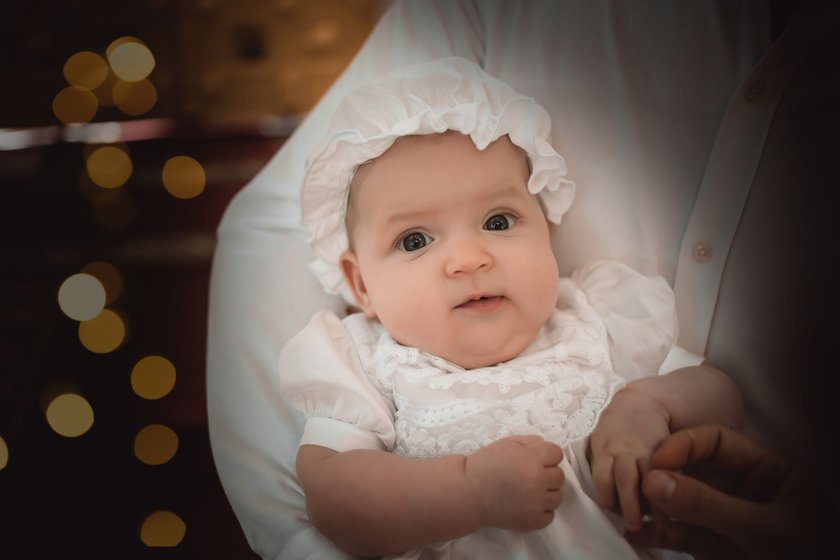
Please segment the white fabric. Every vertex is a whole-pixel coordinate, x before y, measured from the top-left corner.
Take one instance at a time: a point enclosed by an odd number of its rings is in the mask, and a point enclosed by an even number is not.
[[[516,359],[494,366],[467,370],[416,348],[402,346],[393,340],[378,321],[370,321],[358,312],[341,320],[329,311],[317,312],[306,328],[289,342],[280,355],[281,388],[285,397],[308,418],[303,442],[343,451],[354,449],[383,449],[411,457],[430,457],[471,453],[506,436],[536,434],[563,447],[567,456],[562,465],[566,475],[563,504],[548,528],[531,534],[490,528],[422,551],[410,551],[399,558],[474,558],[507,560],[514,550],[530,559],[593,558],[639,558],[624,539],[616,519],[596,505],[588,476],[584,443],[615,392],[629,380],[656,374],[676,339],[677,327],[673,293],[663,278],[647,278],[619,263],[597,262],[576,271],[571,278],[561,279],[557,309],[530,346]],[[355,433],[371,434],[366,440]]]
[[[310,246],[317,259],[312,265],[313,271],[329,293],[342,295],[350,305],[356,302],[338,266],[340,256],[349,246],[345,223],[346,208],[351,180],[358,166],[382,155],[400,136],[439,133],[451,130],[469,136],[480,151],[504,135],[524,151],[529,162],[530,174],[527,185],[529,192],[539,196],[547,218],[554,223],[560,223],[574,196],[574,184],[565,178],[567,164],[548,142],[551,126],[549,116],[534,100],[515,91],[508,85],[489,75],[473,62],[460,57],[447,57],[399,69],[352,91],[339,104],[325,138],[308,160],[301,193],[301,220],[311,233]]]
[[[264,170],[232,201],[221,224],[211,280],[208,343],[208,427],[219,477],[252,548],[265,558],[293,559],[338,554],[330,544],[312,534],[294,472],[295,451],[304,427],[302,417],[281,399],[276,359],[283,345],[322,307],[343,315],[344,301],[327,295],[307,268],[311,259],[297,201],[306,159],[325,133],[338,101],[352,88],[400,66],[452,55],[465,57],[541,104],[553,119],[553,142],[578,187],[574,204],[553,239],[562,275],[592,260],[611,258],[673,283],[679,270],[685,280],[675,287],[683,346],[732,374],[745,396],[751,431],[781,449],[799,452],[828,480],[836,482],[829,457],[837,455],[837,438],[824,438],[814,425],[834,425],[832,397],[823,376],[837,368],[828,358],[829,331],[814,326],[837,324],[835,276],[821,272],[836,259],[836,194],[829,198],[830,186],[836,184],[836,129],[840,121],[836,69],[840,66],[837,43],[823,30],[839,28],[835,2],[820,2],[792,19],[791,27],[774,40],[770,8],[764,0],[720,2],[618,2],[611,0],[565,1],[425,0],[395,1],[356,58]],[[706,190],[720,182],[749,186],[748,196],[715,198]],[[788,83],[766,79],[788,64],[787,53],[802,52]],[[698,262],[692,252],[704,240],[721,259]],[[762,157],[731,157],[730,148],[746,141]],[[734,232],[729,248],[716,235],[722,222]],[[768,99],[779,99],[749,119],[745,114]],[[696,341],[692,333],[704,333],[706,348]],[[718,273],[702,274],[709,263]],[[801,25],[808,33],[787,33]]]

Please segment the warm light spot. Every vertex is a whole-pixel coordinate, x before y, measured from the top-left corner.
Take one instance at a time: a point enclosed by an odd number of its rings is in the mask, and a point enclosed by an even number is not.
[[[149,547],[173,547],[178,545],[184,537],[186,530],[186,525],[180,517],[172,512],[161,510],[150,514],[144,521],[141,528],[140,538],[145,545]]]
[[[9,457],[9,452],[8,447],[3,437],[0,435],[0,470],[2,470],[7,466]]]
[[[187,199],[192,198],[200,194],[205,189],[206,178],[204,170],[200,163],[191,157],[185,156],[175,156],[167,161],[163,167],[162,178],[163,183],[166,189],[171,195],[181,199]]]
[[[103,84],[110,70],[106,61],[99,55],[90,51],[82,51],[74,54],[67,60],[63,68],[63,74],[70,85],[77,86],[93,90]]]
[[[170,361],[162,356],[151,355],[143,358],[136,363],[131,374],[131,384],[135,393],[139,396],[150,400],[162,398],[170,392],[175,385],[176,375],[176,369]]]
[[[105,309],[94,318],[80,323],[78,331],[79,339],[83,346],[92,352],[101,354],[113,351],[123,342],[125,335],[125,326],[119,315],[111,310]]]
[[[86,168],[90,179],[96,184],[104,188],[115,188],[124,184],[132,174],[133,168],[130,158],[126,151],[114,146],[103,146],[95,150],[87,157]]]
[[[55,115],[63,124],[76,124],[89,122],[97,112],[99,104],[97,98],[90,90],[75,86],[68,86],[61,90],[53,99],[52,108]]]
[[[160,465],[169,461],[177,452],[179,443],[179,439],[176,433],[170,428],[161,424],[150,424],[141,429],[136,436],[134,442],[134,453],[137,458],[144,463],[150,465]]]
[[[341,33],[341,25],[336,19],[326,18],[318,21],[308,30],[304,37],[304,42],[307,47],[320,50],[325,49],[335,44],[339,38]]]
[[[154,56],[145,44],[133,37],[123,37],[112,42],[107,49],[107,57],[114,74],[122,80],[133,82],[142,80],[149,76],[155,66]]]
[[[158,98],[156,89],[150,81],[145,79],[135,82],[131,82],[120,80],[113,86],[112,95],[115,104],[123,113],[133,116],[141,115],[151,110],[156,103]]]
[[[106,300],[106,292],[101,282],[90,274],[79,273],[69,277],[61,285],[58,292],[58,303],[63,312],[70,318],[79,321],[84,321],[94,318],[103,310]]]
[[[58,434],[67,437],[77,437],[87,432],[94,423],[94,415],[91,406],[82,396],[72,393],[67,393],[58,396],[50,402],[46,410],[46,419],[50,427]]]
[[[84,266],[81,270],[82,273],[89,274],[99,280],[104,288],[106,295],[105,305],[110,304],[114,302],[120,294],[122,287],[122,280],[121,275],[114,265],[104,261],[94,261]],[[112,191],[103,191],[107,193]]]

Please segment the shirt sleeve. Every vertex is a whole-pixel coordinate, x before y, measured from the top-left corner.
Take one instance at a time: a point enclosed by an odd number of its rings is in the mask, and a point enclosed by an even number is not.
[[[279,358],[279,370],[285,373],[280,380],[281,393],[290,404],[305,415],[306,423],[300,444],[318,445],[339,451],[357,449],[392,450],[395,438],[393,401],[371,381],[360,362],[355,344],[344,325],[331,311],[320,311],[314,315],[309,324],[284,347]]]
[[[610,354],[615,372],[629,380],[658,374],[662,365],[671,352],[678,333],[678,326],[673,292],[665,280],[657,276],[646,276],[621,263],[609,261],[598,261],[579,268],[570,277],[586,296],[589,303],[602,320],[607,330]]]

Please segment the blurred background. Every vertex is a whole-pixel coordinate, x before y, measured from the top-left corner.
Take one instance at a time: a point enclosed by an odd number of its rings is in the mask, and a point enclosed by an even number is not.
[[[354,55],[387,5],[387,0],[142,0],[119,3],[113,0],[18,0],[5,4],[0,45],[0,351],[0,557],[41,557],[57,553],[90,558],[254,558],[224,495],[213,465],[207,431],[205,396],[206,310],[209,273],[217,225],[230,198],[260,170]]]

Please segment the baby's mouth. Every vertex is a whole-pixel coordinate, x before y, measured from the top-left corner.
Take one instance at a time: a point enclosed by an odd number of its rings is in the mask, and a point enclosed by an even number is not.
[[[487,310],[492,310],[499,306],[504,300],[504,296],[483,295],[470,298],[457,306],[456,309]]]

